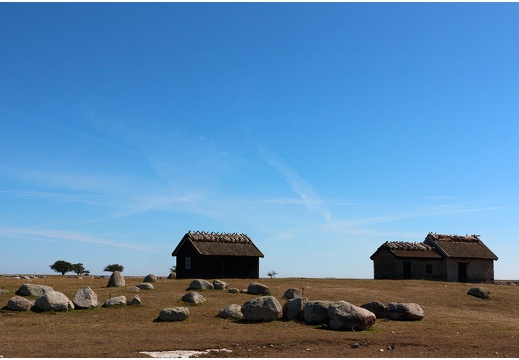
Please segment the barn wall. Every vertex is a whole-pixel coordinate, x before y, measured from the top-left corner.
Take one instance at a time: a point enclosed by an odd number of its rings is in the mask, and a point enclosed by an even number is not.
[[[255,279],[259,278],[259,257],[222,256],[201,256],[199,260],[201,278],[245,278]]]
[[[447,275],[445,280],[450,281],[458,282],[458,263],[466,263],[467,269],[467,282],[490,282],[494,280],[494,260],[478,259],[454,258],[449,258],[445,260]]]
[[[185,245],[180,248],[176,256],[176,279],[187,279],[200,278],[199,268],[200,266],[199,264],[200,260],[198,255],[191,245],[190,246],[186,241]],[[185,269],[185,257],[191,257],[191,269]]]
[[[399,279],[403,278],[403,266],[401,262],[397,260],[394,256],[387,251],[383,249],[374,254],[373,258],[374,272],[374,279]]]
[[[190,279],[201,278],[205,279],[232,278],[255,279],[259,278],[259,257],[201,256],[197,254],[191,246],[186,245],[179,250],[176,257],[176,279]],[[191,257],[191,269],[185,269],[185,257]]]
[[[429,259],[409,258],[405,259],[401,258],[396,258],[393,254],[383,249],[374,256],[374,279],[404,279],[404,261],[408,261],[410,265],[411,275],[411,279],[420,279],[441,280],[444,276],[444,267],[442,263],[442,259]],[[432,271],[429,275],[427,272],[427,265],[431,265]]]

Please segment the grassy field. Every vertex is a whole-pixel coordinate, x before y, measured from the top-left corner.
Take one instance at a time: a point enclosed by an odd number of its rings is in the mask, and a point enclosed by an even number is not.
[[[143,305],[80,310],[58,313],[15,312],[4,309],[0,310],[0,356],[29,358],[38,357],[148,357],[139,352],[150,351],[228,349],[233,352],[210,353],[216,357],[317,357],[519,357],[519,286],[482,284],[490,290],[491,298],[484,300],[465,294],[474,284],[421,281],[363,280],[341,279],[259,279],[260,282],[270,287],[272,294],[283,304],[283,292],[289,288],[304,288],[304,296],[312,300],[344,300],[357,305],[377,300],[385,304],[389,302],[416,302],[425,310],[425,319],[415,322],[402,322],[379,319],[371,330],[362,332],[340,332],[296,322],[276,321],[268,323],[246,323],[217,318],[216,314],[224,307],[233,303],[242,304],[254,296],[246,294],[232,294],[225,291],[202,291],[207,301],[201,305],[190,307],[191,316],[184,322],[167,323],[154,321],[162,308],[184,305],[180,300],[189,284],[190,280],[168,280],[164,278],[154,284],[155,290],[139,291]],[[33,279],[32,283],[52,286],[72,299],[78,289],[87,284],[97,293],[100,303],[112,296],[124,295],[129,299],[134,293],[124,288],[106,288],[108,279],[79,279],[66,276],[50,276],[43,279]],[[0,278],[0,289],[9,290],[8,294],[0,295],[0,307],[5,306],[18,288],[29,280]],[[245,289],[252,280],[222,279],[232,287]],[[137,285],[143,278],[126,278],[126,286]]]

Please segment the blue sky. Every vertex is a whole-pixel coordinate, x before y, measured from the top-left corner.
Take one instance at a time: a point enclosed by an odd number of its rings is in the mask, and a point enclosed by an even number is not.
[[[1,252],[0,273],[52,273],[48,266],[59,259],[82,264],[94,274],[101,274],[106,264],[123,263],[126,275],[167,274],[174,261],[170,254],[187,230],[247,233],[266,256],[260,262],[260,277],[273,269],[281,276],[373,278],[371,255],[385,241],[422,241],[429,231],[451,234],[478,234],[499,258],[494,267],[496,279],[518,279],[519,187],[519,100],[519,4],[509,3],[494,4],[472,3],[258,3],[126,3],[0,3],[0,230]]]

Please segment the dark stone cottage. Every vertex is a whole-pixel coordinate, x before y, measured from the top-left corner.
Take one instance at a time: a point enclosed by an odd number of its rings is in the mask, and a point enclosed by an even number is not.
[[[464,282],[489,282],[494,280],[494,262],[499,258],[480,240],[478,235],[468,235],[464,236],[429,233],[423,242],[419,243],[403,242],[384,242],[370,258],[374,264],[374,279],[423,279]]]
[[[184,236],[171,255],[176,257],[176,277],[179,279],[201,278],[205,279],[228,278],[248,278],[255,279],[259,278],[259,258],[265,257],[260,250],[256,247],[252,241],[246,234],[194,232],[189,231]]]

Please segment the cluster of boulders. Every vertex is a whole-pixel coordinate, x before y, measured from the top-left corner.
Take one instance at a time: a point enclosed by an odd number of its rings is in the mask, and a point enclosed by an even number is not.
[[[54,290],[51,286],[32,284],[24,284],[14,293],[19,296],[12,297],[8,302],[6,308],[15,311],[25,311],[32,310],[37,312],[48,311],[65,311],[77,309],[87,309],[100,306],[105,307],[120,305],[139,305],[143,303],[141,299],[137,294],[128,299],[124,296],[116,296],[108,299],[100,305],[97,294],[87,285],[79,289],[76,293],[72,301],[64,294]],[[143,282],[134,286],[127,287],[129,291],[151,290],[153,287],[152,282],[158,281],[154,274],[150,274],[144,278]],[[117,271],[112,274],[108,283],[107,287],[116,287],[125,286],[125,281],[122,275]],[[26,297],[37,297],[33,300]]]
[[[241,290],[233,288],[227,290],[232,293],[245,293],[259,296],[247,301],[243,305],[232,304],[225,307],[216,315],[221,318],[257,322],[273,321],[282,319],[300,321],[313,325],[322,325],[334,330],[363,331],[374,325],[377,318],[388,318],[392,320],[409,321],[421,320],[424,316],[424,310],[416,303],[390,303],[386,306],[377,301],[358,306],[345,301],[311,301],[303,295],[302,289],[289,288],[285,291],[283,298],[287,299],[286,303],[282,306],[266,285],[255,282],[248,285],[247,289]],[[217,289],[222,290],[227,289],[227,284],[219,280],[214,280],[213,283],[202,279],[197,279],[192,281],[186,291],[189,291],[180,299],[187,305],[178,307],[162,309],[156,321],[184,321],[190,316],[188,305],[197,305],[205,302],[206,298],[194,290],[200,291]]]
[[[414,321],[423,319],[425,313],[419,304],[392,302],[385,305],[377,300],[358,306],[345,301],[333,301],[311,300],[303,296],[302,289],[291,288],[286,290],[283,297],[287,300],[283,307],[272,294],[268,286],[256,282],[250,283],[246,289],[229,288],[227,283],[217,279],[211,282],[201,279],[195,279],[190,284],[185,295],[180,300],[187,305],[160,310],[157,321],[184,321],[191,315],[187,306],[202,304],[207,299],[196,291],[215,290],[226,290],[230,293],[244,293],[260,296],[247,301],[243,305],[232,304],[225,307],[217,315],[218,317],[255,322],[272,321],[280,319],[298,321],[313,325],[321,325],[333,330],[349,330],[353,331],[366,330],[375,324],[376,319],[386,319],[402,321]],[[49,286],[33,284],[24,284],[16,291],[16,295],[9,300],[6,308],[15,311],[64,311],[76,309],[87,309],[99,306],[97,294],[87,285],[78,290],[72,301],[65,295]],[[126,296],[116,296],[106,300],[101,306],[106,307],[121,305],[142,305],[140,297],[136,295],[127,300]],[[159,281],[155,275],[149,274],[138,284],[127,287],[128,291],[154,290],[152,283]],[[114,271],[110,277],[107,287],[125,287],[125,280],[120,272]],[[472,287],[467,294],[487,300],[491,295],[486,287]],[[0,294],[8,294],[7,290],[0,289]],[[26,297],[37,298],[32,300]]]

